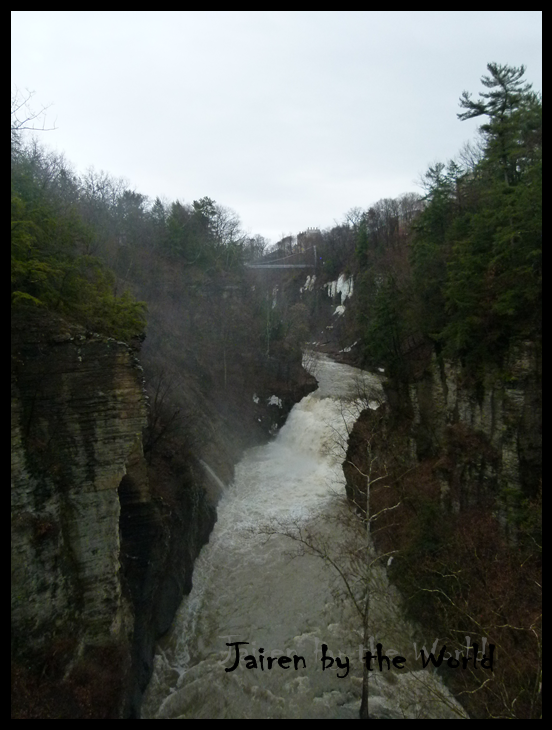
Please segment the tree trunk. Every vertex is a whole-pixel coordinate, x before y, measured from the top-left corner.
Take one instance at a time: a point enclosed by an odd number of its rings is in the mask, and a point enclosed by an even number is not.
[[[365,660],[364,664],[363,671],[362,698],[359,713],[359,719],[369,719],[369,699],[368,676],[368,669]]]

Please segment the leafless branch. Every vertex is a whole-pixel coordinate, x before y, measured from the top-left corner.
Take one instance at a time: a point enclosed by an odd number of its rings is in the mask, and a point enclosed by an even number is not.
[[[56,129],[56,126],[50,127],[46,127],[46,119],[45,114],[51,105],[43,106],[39,111],[35,112],[30,106],[30,102],[36,92],[27,90],[25,95],[21,95],[20,91],[16,88],[11,100],[11,129],[12,135],[26,130],[31,131],[52,131]],[[42,126],[35,123],[42,118]]]

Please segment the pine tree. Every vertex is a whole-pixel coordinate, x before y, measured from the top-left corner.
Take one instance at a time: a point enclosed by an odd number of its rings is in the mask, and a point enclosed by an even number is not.
[[[519,178],[518,160],[523,154],[525,147],[519,118],[521,110],[534,109],[539,106],[539,99],[532,89],[531,84],[521,82],[525,72],[525,66],[515,67],[493,63],[486,65],[491,76],[482,76],[481,82],[489,91],[480,93],[479,100],[473,100],[469,92],[463,91],[460,100],[460,105],[465,111],[457,115],[461,121],[486,115],[490,120],[480,127],[486,139],[487,145],[487,157],[498,163],[506,185],[514,184]],[[537,114],[534,119],[538,124]]]

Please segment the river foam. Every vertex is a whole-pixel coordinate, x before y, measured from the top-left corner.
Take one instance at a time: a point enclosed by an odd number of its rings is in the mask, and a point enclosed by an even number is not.
[[[363,404],[357,401],[360,391],[374,407],[381,398],[379,378],[322,357],[316,365],[320,388],[295,406],[277,437],[271,443],[249,450],[236,468],[235,481],[227,487],[218,506],[218,519],[208,544],[203,548],[194,568],[193,589],[181,605],[169,634],[159,643],[154,662],[154,672],[143,702],[143,719],[283,719],[288,718],[357,719],[362,684],[363,632],[359,617],[344,593],[343,582],[333,567],[315,555],[298,553],[302,544],[278,532],[304,536],[309,531],[338,563],[344,550],[343,540],[364,540],[362,531],[348,535],[345,524],[350,517],[344,498],[344,479],[341,466],[347,435]],[[462,717],[462,712],[436,676],[413,666],[414,671],[373,673],[370,680],[370,715],[398,719]],[[385,568],[378,565],[370,572],[370,634],[399,650],[416,640],[415,632],[401,616],[399,597],[388,583]],[[350,657],[347,675],[333,667],[324,669],[321,659],[324,643],[333,656]],[[227,671],[235,662],[235,642],[242,642],[240,664],[232,671]],[[297,669],[277,657],[304,657]],[[277,658],[270,671],[258,661],[260,656]],[[255,656],[258,667],[245,663],[245,656]]]

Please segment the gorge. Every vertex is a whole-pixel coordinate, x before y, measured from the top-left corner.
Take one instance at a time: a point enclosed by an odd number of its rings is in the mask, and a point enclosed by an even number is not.
[[[170,438],[143,456],[142,435],[147,409],[142,370],[135,351],[111,338],[100,337],[58,318],[35,313],[13,320],[12,521],[12,617],[15,655],[39,664],[42,677],[37,698],[29,698],[29,676],[21,677],[27,704],[45,714],[60,706],[69,716],[82,713],[82,700],[74,701],[84,689],[87,712],[123,717],[357,717],[361,691],[363,644],[374,650],[378,640],[408,659],[408,669],[395,679],[374,673],[369,681],[370,716],[385,718],[465,716],[438,678],[420,668],[419,646],[432,646],[439,632],[405,617],[404,598],[388,581],[392,575],[409,595],[400,574],[411,558],[399,532],[394,538],[382,515],[375,538],[379,555],[372,545],[371,601],[368,646],[362,639],[362,622],[344,597],[335,569],[313,554],[291,559],[295,540],[287,533],[303,525],[334,541],[332,549],[339,556],[351,526],[351,515],[335,492],[357,505],[366,501],[367,443],[385,463],[388,476],[413,468],[412,500],[421,486],[430,489],[425,469],[431,468],[443,514],[461,516],[500,480],[506,480],[516,492],[532,490],[539,467],[539,363],[527,348],[510,369],[518,375],[506,388],[496,381],[481,404],[472,399],[450,363],[442,373],[427,354],[417,352],[412,365],[420,374],[401,395],[381,373],[370,375],[312,352],[304,361],[316,374],[319,388],[293,408],[276,439],[261,447],[244,430],[243,413],[254,408],[250,424],[264,418],[267,430],[316,384],[312,376],[294,375],[286,392],[275,361],[271,364],[274,382],[249,381],[247,403],[229,441],[227,419],[201,451],[212,462],[182,460]],[[262,647],[269,656],[305,656],[306,669],[276,679],[240,668],[228,675],[230,651],[226,643],[246,641],[257,658]],[[334,308],[342,306],[341,295],[323,283],[325,301],[313,287],[300,293],[305,307],[316,297],[325,345],[338,355],[340,329],[324,327],[321,321],[335,322]],[[319,670],[323,644],[352,660],[345,678]],[[195,397],[199,412],[215,426],[215,412],[198,389]],[[233,470],[233,441],[241,432],[240,443],[249,449]],[[374,511],[392,507],[375,488],[370,497]],[[403,492],[393,495],[404,504],[396,514],[411,509]],[[300,288],[292,277],[281,298]],[[145,704],[141,697],[149,681]]]
[[[321,530],[317,538],[341,570],[350,570],[347,542],[358,540],[354,549],[363,549],[363,536],[353,532],[344,515],[344,478],[341,465],[347,446],[348,432],[364,405],[358,399],[358,393],[370,394],[372,408],[381,396],[380,378],[321,356],[314,365],[319,388],[296,405],[274,441],[248,451],[236,468],[235,482],[227,486],[218,508],[219,516],[208,545],[204,547],[195,566],[194,587],[179,609],[173,627],[157,649],[154,673],[145,698],[142,717],[149,719],[283,719],[287,718],[358,719],[362,680],[362,622],[343,595],[345,587],[332,566],[316,555],[293,555],[294,541],[284,534],[289,530]],[[390,719],[464,717],[464,713],[437,678],[417,667],[415,671],[389,675],[373,673],[370,682],[370,716],[376,719]],[[400,598],[390,585],[381,562],[373,565],[370,589],[372,600],[369,621],[370,636],[411,655],[416,632],[401,615]],[[243,663],[232,672],[237,650],[227,646],[243,641],[242,653],[279,661],[270,672],[245,669]],[[336,669],[343,655],[351,657],[351,672],[322,671],[323,644],[337,652]]]
[[[243,232],[236,214],[206,196],[189,203],[146,198],[122,181],[91,171],[80,177],[59,157],[21,139],[22,130],[12,126],[12,338],[11,361],[12,455],[12,700],[15,719],[264,718],[358,718],[405,719],[423,718],[526,719],[540,718],[542,695],[542,554],[541,99],[520,81],[524,69],[489,64],[484,88],[494,88],[510,112],[463,94],[461,118],[485,115],[478,158],[431,165],[423,178],[424,196],[412,193],[350,210],[343,222],[325,230],[312,228],[274,243]],[[447,645],[444,666],[420,667],[420,655]],[[367,649],[381,660],[391,657],[389,671],[374,671],[362,661]],[[492,673],[476,659],[492,645]]]
[[[39,714],[132,716],[139,712],[142,692],[149,678],[154,641],[168,629],[183,594],[190,590],[194,560],[214,525],[220,480],[208,464],[181,452],[186,447],[180,436],[165,437],[144,453],[144,427],[156,404],[148,402],[142,369],[135,351],[116,339],[95,335],[54,315],[33,311],[14,314],[12,336],[12,648],[15,700],[20,703],[23,716]],[[249,384],[263,399],[255,405],[255,427],[265,420],[267,430],[292,406],[294,395],[275,383],[279,406],[270,405],[275,394],[263,372]],[[232,475],[234,444],[253,438],[250,426],[238,423],[232,437],[224,430],[223,437],[211,436],[203,456],[218,448],[217,467]],[[217,422],[208,402],[197,393],[195,408],[213,432]],[[298,394],[314,387],[314,380],[305,374],[302,381],[291,384]]]

